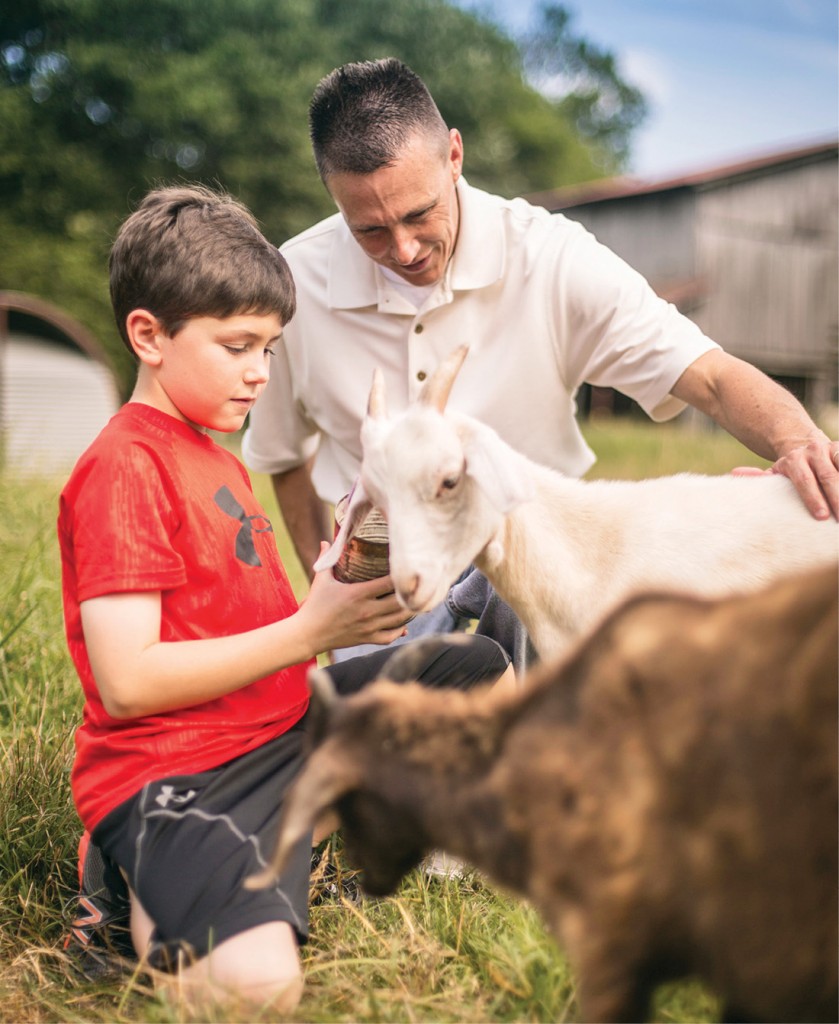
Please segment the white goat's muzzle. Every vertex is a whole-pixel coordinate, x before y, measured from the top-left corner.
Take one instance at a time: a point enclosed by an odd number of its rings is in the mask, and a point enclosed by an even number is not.
[[[444,600],[449,588],[437,573],[409,570],[394,571],[393,565],[391,571],[397,597],[401,604],[407,609],[413,612],[418,613],[429,610]]]

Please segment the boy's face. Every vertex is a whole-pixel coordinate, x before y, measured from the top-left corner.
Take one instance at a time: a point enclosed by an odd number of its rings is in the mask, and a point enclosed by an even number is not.
[[[198,428],[227,432],[237,431],[269,379],[269,364],[282,332],[282,323],[277,315],[244,314],[227,318],[197,317],[189,319],[173,338],[164,333],[158,335],[159,362],[153,371],[152,404]]]

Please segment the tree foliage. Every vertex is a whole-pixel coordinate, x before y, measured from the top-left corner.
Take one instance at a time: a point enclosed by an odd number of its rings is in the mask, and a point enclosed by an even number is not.
[[[107,299],[106,256],[114,230],[129,209],[154,183],[192,180],[221,185],[249,204],[270,239],[278,243],[334,209],[316,174],[307,135],[307,105],[316,81],[342,62],[394,55],[406,61],[426,80],[448,123],[459,128],[465,139],[467,176],[474,183],[509,196],[596,177],[619,168],[623,150],[609,130],[586,131],[586,114],[571,104],[549,100],[527,83],[519,47],[490,22],[437,0],[146,0],[21,0],[0,12],[0,225],[6,243],[0,250],[0,283],[59,302],[87,324],[113,353],[127,389],[132,370],[112,324]]]
[[[647,103],[639,90],[621,78],[613,55],[572,32],[573,14],[564,5],[546,2],[541,8],[541,22],[534,31],[524,36],[520,43],[526,70],[531,79],[547,93],[558,93],[558,110],[566,115],[582,136],[598,148],[606,164],[626,165],[630,150],[631,136],[647,115]]]

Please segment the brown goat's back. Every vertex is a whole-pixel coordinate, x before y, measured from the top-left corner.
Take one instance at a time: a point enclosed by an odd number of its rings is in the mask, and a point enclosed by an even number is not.
[[[347,855],[361,869],[369,892],[388,894],[429,849],[441,848],[472,863],[497,882],[530,898],[567,949],[576,968],[582,1015],[590,1021],[644,1021],[655,985],[669,978],[698,975],[720,995],[728,1020],[795,1021],[837,1020],[837,663],[839,610],[835,569],[785,579],[758,593],[716,600],[664,595],[633,599],[610,615],[566,660],[538,670],[519,694],[426,692],[416,684],[378,683],[352,699],[323,704],[321,739],[289,797],[275,867],[325,810],[338,811]]]
[[[711,602],[670,596],[638,598],[617,612],[558,670],[542,669],[510,735],[496,783],[508,796],[503,805],[516,808],[516,829],[531,837],[527,891],[563,938],[580,970],[582,1004],[592,1020],[642,1020],[655,982],[690,972],[704,976],[723,996],[734,1019],[787,1020],[836,1020],[837,1000],[837,580],[833,569],[783,581],[756,595]]]

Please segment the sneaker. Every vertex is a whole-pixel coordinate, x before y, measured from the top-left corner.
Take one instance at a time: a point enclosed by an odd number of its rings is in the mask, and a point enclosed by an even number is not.
[[[312,852],[309,899],[310,906],[318,906],[325,903],[346,901],[356,905],[362,902],[363,898],[359,883],[358,872],[345,869],[331,852],[328,843],[325,847]]]
[[[462,879],[468,870],[465,864],[460,860],[440,850],[434,850],[424,858],[420,867],[427,878]]]
[[[130,904],[128,887],[119,869],[90,838],[86,830],[80,839],[78,856],[79,894],[74,899],[74,916],[64,946],[83,975],[90,980],[99,980],[107,975],[120,973],[125,959],[137,960],[130,934]]]

